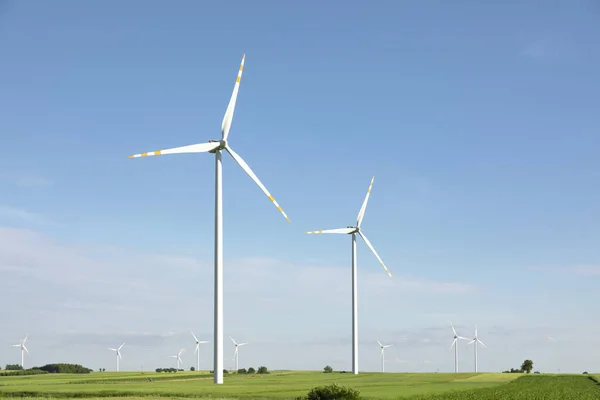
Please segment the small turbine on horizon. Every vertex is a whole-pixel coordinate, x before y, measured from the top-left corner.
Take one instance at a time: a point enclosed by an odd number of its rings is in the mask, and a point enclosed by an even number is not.
[[[461,336],[458,336],[456,331],[454,327],[451,322],[452,331],[453,329],[454,339],[450,347],[450,351],[454,345],[455,355],[455,372],[457,373],[459,372],[458,351],[458,339],[466,340],[470,340],[469,339]]]
[[[199,346],[200,344],[209,343],[209,341],[199,341],[197,337],[195,336],[193,332],[190,331],[190,332],[194,338],[196,345],[195,349],[194,354],[197,354],[197,371],[201,370],[200,369],[200,359]]]
[[[124,341],[123,344],[116,349],[114,348],[107,348],[110,350],[116,352],[116,371],[119,372],[119,360],[122,358],[120,350],[121,350],[125,343]]]
[[[364,201],[359,211],[357,219],[356,226],[349,226],[345,228],[334,229],[305,232],[307,234],[322,234],[326,233],[337,234],[350,234],[352,238],[352,374],[358,374],[358,316],[357,293],[357,272],[356,237],[357,233],[361,237],[380,263],[390,277],[393,278],[391,274],[370,242],[360,228],[365,212],[373,183],[375,177],[373,176],[367,193]]]
[[[384,372],[384,362],[385,364],[384,355],[384,349],[389,347],[393,347],[394,346],[393,344],[389,345],[383,345],[381,342],[377,341],[381,349],[381,372]]]
[[[168,356],[171,358],[176,358],[177,364],[177,370],[181,369],[180,368],[180,363],[183,364],[181,357],[180,357],[184,349],[180,349],[179,353],[176,355]]]
[[[239,367],[239,349],[238,351],[239,346],[242,346],[247,344],[249,344],[245,342],[243,343],[237,343],[230,335],[230,338],[234,344],[235,345],[235,349],[234,354],[236,365],[236,372],[238,371]]]
[[[25,343],[28,337],[28,335],[27,333],[25,337],[20,344],[12,345],[12,347],[20,347],[21,353],[21,366],[24,370],[24,352],[26,352],[29,354],[30,354],[28,350],[25,345]]]
[[[487,347],[483,342],[478,339],[478,334],[477,325],[475,325],[475,333],[474,338],[467,344],[471,344],[474,343],[474,353],[475,369],[475,373],[479,372],[478,371],[478,355],[477,350],[478,352],[477,345],[478,343],[487,348]]]

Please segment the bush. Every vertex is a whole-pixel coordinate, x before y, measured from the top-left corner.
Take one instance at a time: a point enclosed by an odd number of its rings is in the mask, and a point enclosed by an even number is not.
[[[13,370],[9,372],[8,371],[0,372],[0,376],[20,376],[31,375],[48,374],[48,372],[47,371],[43,371],[38,368],[31,368],[33,369],[21,370]]]
[[[324,371],[322,372],[327,373],[332,373],[333,371],[332,367],[328,365],[324,367]]]
[[[82,366],[78,364],[73,364],[59,363],[57,364],[48,364],[41,367],[38,369],[45,371],[49,373],[69,373],[80,374],[89,373],[93,371],[88,368]]]
[[[190,369],[190,371],[194,372],[195,371],[195,367],[192,366]]]
[[[268,370],[266,366],[260,366],[257,371],[258,374],[269,374]]]
[[[252,367],[250,367],[247,371],[248,374],[255,374],[256,372],[256,370]]]
[[[361,399],[359,391],[355,389],[341,386],[334,384],[329,385],[316,387],[309,391],[305,397],[299,397],[295,400],[357,400]]]
[[[589,372],[585,371],[582,373],[587,375],[588,373]]]
[[[23,367],[21,365],[17,364],[7,364],[5,370],[10,371],[23,370]]]
[[[240,374],[247,374],[247,370],[245,368],[241,368],[237,370],[237,373]]]

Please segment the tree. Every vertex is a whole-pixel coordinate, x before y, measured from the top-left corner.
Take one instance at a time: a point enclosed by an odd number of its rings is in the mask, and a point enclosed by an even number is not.
[[[330,385],[316,387],[310,390],[306,396],[297,398],[299,400],[301,399],[306,400],[357,400],[361,399],[359,391],[353,388],[343,387],[345,386],[340,386],[334,383]]]
[[[333,371],[332,367],[328,365],[327,364],[324,368],[324,373],[332,373]]]
[[[245,368],[241,368],[237,370],[237,373],[240,374],[247,374],[247,370]]]
[[[267,374],[269,373],[268,370],[266,366],[260,366],[257,371],[258,374]]]
[[[526,359],[523,363],[521,367],[521,370],[529,374],[532,371],[533,367],[533,361],[528,359]]]
[[[5,370],[15,371],[16,370],[23,370],[23,367],[21,365],[17,364],[7,364]]]
[[[250,367],[247,371],[248,374],[255,374],[256,372],[256,370],[252,367]]]
[[[195,371],[195,367],[192,366],[190,369],[190,371],[194,372]]]

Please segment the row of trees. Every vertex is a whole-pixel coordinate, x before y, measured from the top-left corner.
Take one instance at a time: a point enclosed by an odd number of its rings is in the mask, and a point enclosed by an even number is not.
[[[529,359],[524,360],[524,361],[519,369],[513,368],[509,370],[501,371],[504,373],[526,373],[530,374],[533,369],[533,361]],[[539,373],[537,370],[535,373]]]
[[[6,365],[6,371],[11,371],[1,373],[0,376],[9,375],[13,376],[16,375],[34,375],[48,373],[60,373],[83,374],[92,372],[92,370],[77,364],[57,363],[59,364],[48,364],[41,367],[35,367],[28,369],[23,369],[21,365],[11,364]]]

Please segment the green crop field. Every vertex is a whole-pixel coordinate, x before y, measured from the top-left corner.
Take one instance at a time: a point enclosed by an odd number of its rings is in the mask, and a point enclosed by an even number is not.
[[[180,372],[175,374],[128,372],[113,373],[107,372],[76,375],[72,374],[52,374],[28,376],[10,376],[0,377],[0,397],[43,398],[67,398],[84,397],[88,399],[103,398],[134,400],[138,398],[179,398],[202,397],[216,399],[291,399],[304,395],[313,387],[333,383],[358,389],[363,399],[394,399],[401,398],[446,400],[461,399],[528,399],[600,399],[600,385],[585,375],[533,375],[489,373],[364,373],[354,376],[350,374],[289,371],[275,371],[267,375],[225,375],[225,385],[213,385],[211,374],[199,372]]]

